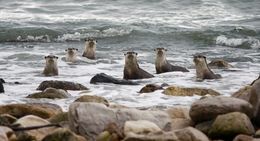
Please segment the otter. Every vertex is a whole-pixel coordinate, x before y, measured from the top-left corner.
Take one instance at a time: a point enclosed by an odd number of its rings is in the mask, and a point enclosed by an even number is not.
[[[45,56],[46,63],[44,68],[43,73],[45,76],[53,76],[58,75],[58,71],[57,62],[58,57],[51,54],[52,55]]]
[[[95,55],[96,45],[97,41],[95,39],[91,38],[88,39],[84,41],[86,41],[85,45],[85,49],[82,56],[87,58],[90,59],[94,60],[96,58]]]
[[[74,48],[69,48],[65,50],[67,52],[65,60],[68,62],[73,62],[73,63],[77,61],[77,53],[78,49]]]
[[[5,92],[4,89],[3,83],[6,83],[4,79],[0,78],[0,93],[4,93]]]
[[[124,74],[123,79],[139,79],[150,78],[155,77],[151,74],[150,74],[139,67],[138,63],[137,62],[137,55],[139,55],[135,52],[126,52],[128,53],[124,54],[125,55],[125,59]]]
[[[196,72],[197,79],[217,79],[221,78],[221,75],[217,74],[214,74],[210,69],[207,64],[207,61],[205,56],[201,55],[196,55],[193,60],[195,64]]]
[[[166,53],[167,49],[161,48],[157,48],[153,50],[156,51],[156,58],[155,63],[156,73],[158,74],[168,72],[175,71],[188,72],[190,71],[186,69],[186,68],[178,66],[171,65],[167,60],[166,57]]]

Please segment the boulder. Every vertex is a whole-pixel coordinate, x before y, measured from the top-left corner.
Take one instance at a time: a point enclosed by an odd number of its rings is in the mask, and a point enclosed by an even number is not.
[[[74,101],[75,102],[90,102],[101,103],[107,106],[109,106],[109,102],[104,98],[99,96],[85,95],[82,96]]]
[[[211,120],[215,118],[219,115],[228,113],[233,112],[241,112],[247,114],[252,119],[253,111],[252,105],[245,101],[240,99],[231,97],[226,97],[218,96],[216,97],[209,97],[195,101],[191,106],[189,116],[190,114],[191,119],[196,123],[200,122],[207,121]]]
[[[232,140],[235,141],[255,141],[253,137],[251,136],[240,134],[242,135],[238,135]]]
[[[127,135],[131,133],[140,134],[147,134],[153,132],[158,132],[163,131],[154,123],[149,121],[143,120],[139,120],[135,121],[126,121],[124,127],[124,135]]]
[[[232,139],[236,136],[240,134],[250,135],[254,135],[255,131],[253,126],[250,120],[246,114],[238,112],[231,112],[233,113],[229,113],[217,116],[217,117],[213,123],[208,133],[208,134],[211,138],[222,139]]]
[[[185,107],[172,107],[174,108],[170,108],[166,110],[166,111],[172,119],[178,118],[189,119],[190,119],[189,112],[189,108]]]
[[[57,107],[57,105],[44,103],[31,103],[29,104],[12,104],[4,105],[0,106],[0,114],[8,114],[13,116],[17,118],[19,118],[28,115],[34,115],[38,116],[42,118],[50,118],[50,117],[55,115],[62,111],[60,107]]]
[[[41,98],[56,99],[60,99],[69,98],[70,96],[70,94],[66,92],[67,91],[61,89],[57,89],[49,87],[50,88],[46,88],[43,92],[39,92],[28,95],[26,98]]]
[[[260,129],[258,129],[255,134],[255,137],[260,138]]]
[[[246,86],[242,88],[237,91],[231,95],[233,97],[245,100],[249,102],[251,95],[250,97],[250,93],[252,86]]]
[[[162,86],[154,84],[148,84],[144,86],[139,92],[140,93],[149,93],[153,92],[157,90],[161,90],[164,88]]]
[[[4,126],[0,126],[0,141],[16,141],[16,137],[13,131],[11,131],[13,130],[9,128]]]
[[[85,137],[87,140],[94,141],[99,134],[104,131],[105,127],[109,124],[111,123],[115,123],[117,124],[119,129],[123,129],[124,125],[126,121],[137,120],[146,120],[155,123],[158,127],[162,129],[165,125],[171,121],[171,120],[169,116],[166,112],[160,111],[145,111],[129,108],[120,108],[112,109],[102,104],[96,103],[85,103],[77,102],[70,105],[68,115],[69,113],[69,119],[70,129],[76,133],[77,133]]]
[[[99,134],[97,138],[95,139],[98,141],[121,141],[124,137],[122,129],[120,129],[116,123],[109,123],[105,128],[103,132]]]
[[[55,130],[54,131],[43,138],[42,141],[87,141],[84,137],[77,135],[68,129],[64,128],[59,128]]]
[[[0,78],[0,93],[4,93],[5,92],[4,88],[3,83],[5,83],[4,79]]]
[[[38,86],[37,90],[39,90],[44,91],[45,89],[50,87],[58,89],[69,90],[87,90],[89,89],[81,84],[67,81],[50,80],[49,80],[47,81],[40,82],[42,83]]]
[[[144,134],[140,134],[142,135],[131,133],[133,134],[128,134],[124,140],[122,141],[209,141],[209,140],[206,135],[205,135],[196,129],[192,127],[188,127],[183,129],[177,130],[176,130],[168,132],[163,132]]]
[[[52,123],[59,123],[68,121],[68,112],[61,112],[57,114],[48,119],[49,122]]]
[[[167,88],[163,91],[164,94],[174,96],[190,96],[197,95],[202,96],[209,95],[216,96],[221,94],[216,91],[211,89],[201,88],[186,88],[175,86],[171,86]]]
[[[193,126],[194,124],[190,119],[176,118],[174,119],[172,119],[171,124],[170,123],[169,127],[165,127],[164,129],[165,131],[169,131],[178,129],[182,129],[184,128]]]
[[[223,69],[232,68],[233,66],[229,64],[229,63],[222,59],[215,59],[211,61],[208,65],[211,69]]]
[[[115,78],[104,73],[100,73],[98,74],[97,74],[93,77],[91,78],[90,82],[91,84],[104,83],[110,83],[124,85],[140,85],[136,82],[135,82],[128,80]]]
[[[207,135],[209,131],[210,130],[212,125],[214,121],[212,120],[210,121],[208,121],[202,122],[196,125],[195,128],[199,130],[205,134]]]
[[[14,123],[17,119],[17,118],[11,115],[7,114],[1,114],[0,117],[0,126],[8,126]]]
[[[49,122],[48,121],[36,116],[32,115],[28,115],[26,116],[25,116],[17,120],[15,124],[21,125],[19,126],[22,127],[27,127],[38,126],[47,125],[51,123]],[[33,130],[29,130],[25,132],[31,136],[35,137],[36,139],[40,141],[47,135],[53,132],[56,128],[57,127],[44,127],[46,128],[41,128]]]

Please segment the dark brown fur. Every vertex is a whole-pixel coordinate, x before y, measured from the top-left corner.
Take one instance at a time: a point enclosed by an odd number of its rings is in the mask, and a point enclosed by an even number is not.
[[[154,77],[153,75],[147,72],[140,68],[137,62],[137,57],[136,59],[137,53],[133,52],[127,52],[125,55],[125,59],[124,74],[123,79],[139,79],[150,78]]]

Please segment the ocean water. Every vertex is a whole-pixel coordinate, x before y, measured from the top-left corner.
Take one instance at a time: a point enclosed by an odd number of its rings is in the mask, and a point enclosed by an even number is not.
[[[260,65],[260,0],[254,0],[141,0],[137,1],[131,0],[112,0],[108,1],[96,0],[43,0],[39,1],[33,0],[14,1],[0,0],[0,78],[6,79],[5,93],[0,95],[0,104],[34,102],[46,102],[55,103],[67,109],[70,103],[83,94],[79,91],[69,91],[73,96],[67,99],[55,100],[42,99],[36,100],[24,98],[29,94],[35,92],[38,85],[45,80],[63,80],[77,82],[91,88],[88,94],[103,96],[111,102],[132,107],[168,106],[181,105],[188,106],[200,96],[188,97],[178,97],[166,96],[159,91],[147,94],[139,94],[138,92],[145,84],[154,83],[159,84],[166,83],[179,86],[212,88],[227,96],[248,84],[258,77]],[[110,84],[102,84],[94,85],[89,83],[90,79],[97,73],[105,73],[118,78],[123,78],[124,54],[128,51],[134,51],[138,53],[138,61],[141,68],[155,75],[152,79],[137,80],[142,84],[137,86],[125,86]],[[205,55],[209,61],[216,58],[224,58],[234,66],[233,71],[217,70],[212,70],[222,75],[223,79],[215,80],[208,80],[201,82],[196,81],[193,59],[193,55],[199,53]],[[74,65],[66,63],[62,59],[65,55],[65,49],[71,47],[79,48],[78,56],[81,56],[84,48],[84,39],[89,37],[97,38],[97,60]],[[155,52],[152,50],[158,47],[168,48],[167,57],[172,64],[188,67],[190,73],[172,72],[161,74],[155,74]],[[60,75],[52,77],[41,76],[45,62],[43,57],[51,53],[59,57],[58,63]],[[13,84],[19,82],[22,84]]]

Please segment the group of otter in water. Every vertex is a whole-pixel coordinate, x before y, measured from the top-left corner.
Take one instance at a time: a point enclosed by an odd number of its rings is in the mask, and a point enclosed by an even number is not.
[[[154,76],[146,71],[139,67],[137,59],[137,55],[139,55],[135,52],[128,52],[125,54],[125,62],[123,74],[123,79],[139,79],[150,78],[154,77]],[[156,58],[155,63],[156,73],[158,74],[167,72],[178,71],[185,72],[189,72],[189,70],[183,67],[173,65],[168,62],[166,58],[166,53],[167,49],[163,48],[157,48],[155,49],[156,53]],[[198,55],[194,56],[193,61],[195,63],[196,73],[196,77],[201,80],[206,79],[217,79],[222,77],[218,74],[214,74],[210,69],[207,64],[206,57],[202,55]],[[58,75],[58,70],[57,61],[58,57],[54,55],[47,55],[49,56],[45,56],[46,63],[44,68],[43,73],[46,76],[51,76]],[[95,53],[97,41],[92,38],[90,38],[86,40],[84,52],[83,52],[82,56],[87,58],[90,59],[96,59]],[[77,55],[78,49],[74,48],[69,48],[65,50],[66,52],[66,56],[65,60],[68,62],[76,62],[77,60]]]

